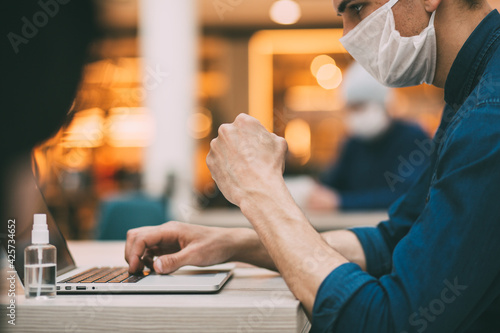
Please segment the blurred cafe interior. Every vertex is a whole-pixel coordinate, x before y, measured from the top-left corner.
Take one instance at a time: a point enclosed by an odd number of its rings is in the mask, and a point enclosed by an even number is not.
[[[213,212],[235,211],[215,186],[205,162],[211,140],[217,136],[218,125],[232,121],[240,113],[247,113],[257,118],[268,130],[286,138],[289,148],[285,177],[305,176],[314,179],[337,159],[348,134],[345,124],[345,102],[341,91],[344,73],[353,60],[341,46],[342,22],[333,9],[331,0],[261,0],[243,1],[216,0],[162,1],[140,0],[100,0],[96,3],[99,34],[92,44],[80,87],[70,112],[72,120],[53,137],[36,148],[34,153],[40,186],[52,213],[68,239],[114,239],[105,224],[116,219],[124,230],[135,224],[127,225],[125,216],[146,225],[173,219],[184,221],[199,221]],[[430,137],[436,132],[444,103],[442,90],[428,85],[393,90],[386,110],[392,117],[416,124]]]

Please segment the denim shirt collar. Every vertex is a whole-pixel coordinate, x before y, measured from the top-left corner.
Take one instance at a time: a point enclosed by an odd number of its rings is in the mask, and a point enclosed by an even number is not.
[[[500,15],[497,10],[494,10],[486,16],[469,37],[459,52],[451,68],[445,84],[445,100],[455,111],[459,109],[477,84],[491,55],[490,48],[494,41],[494,32],[500,29]]]

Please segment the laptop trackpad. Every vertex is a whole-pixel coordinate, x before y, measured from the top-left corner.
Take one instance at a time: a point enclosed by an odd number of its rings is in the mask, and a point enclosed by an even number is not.
[[[168,275],[164,275],[153,273],[150,274],[144,279],[138,282],[141,284],[151,284],[157,285],[182,286],[205,285],[218,285],[226,278],[229,273],[224,271],[194,270],[182,270]]]

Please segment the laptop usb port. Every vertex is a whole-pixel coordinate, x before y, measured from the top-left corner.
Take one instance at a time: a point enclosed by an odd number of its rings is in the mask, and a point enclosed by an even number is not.
[[[71,290],[71,286],[65,286],[65,290]]]
[[[86,286],[76,286],[76,290],[86,290]]]

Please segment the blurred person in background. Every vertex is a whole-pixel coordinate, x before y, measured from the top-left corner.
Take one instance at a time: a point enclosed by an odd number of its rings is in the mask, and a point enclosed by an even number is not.
[[[375,79],[358,63],[353,63],[346,73],[343,83],[343,93],[346,103],[346,126],[350,135],[343,146],[339,158],[319,178],[320,183],[313,186],[305,206],[311,210],[333,211],[338,209],[345,210],[367,210],[386,209],[398,198],[405,193],[429,164],[429,155],[419,154],[419,159],[410,158],[412,152],[419,150],[419,144],[429,139],[418,125],[391,118],[386,109],[386,104],[390,94],[390,89],[382,85]]]

